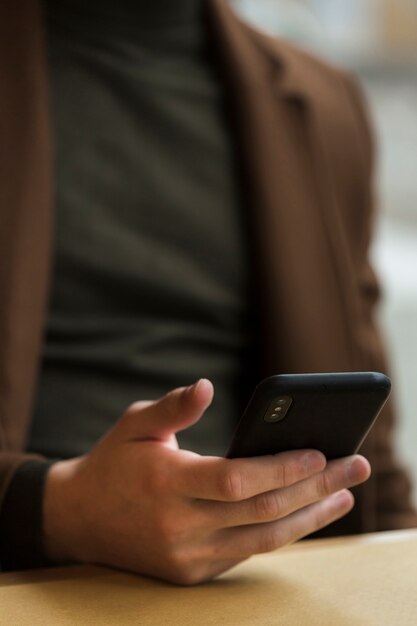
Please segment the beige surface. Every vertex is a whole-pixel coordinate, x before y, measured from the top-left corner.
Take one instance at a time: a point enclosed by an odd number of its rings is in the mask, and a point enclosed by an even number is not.
[[[0,626],[47,626],[115,624],[124,625],[193,626],[197,624],[212,625],[261,626],[346,626],[406,626],[417,625],[417,532],[409,533],[392,533],[353,540],[307,543],[270,555],[255,557],[212,583],[192,588],[181,588],[100,568],[74,568],[29,574],[0,575]]]

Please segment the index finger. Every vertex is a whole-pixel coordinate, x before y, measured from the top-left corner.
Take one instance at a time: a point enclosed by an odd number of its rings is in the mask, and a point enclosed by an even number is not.
[[[216,457],[202,457],[192,454],[181,455],[182,459],[175,477],[175,485],[177,493],[189,498],[233,502],[245,500],[261,493],[289,486],[323,470],[326,465],[326,459],[321,452],[314,450],[299,450],[267,456],[237,459],[228,459]]]

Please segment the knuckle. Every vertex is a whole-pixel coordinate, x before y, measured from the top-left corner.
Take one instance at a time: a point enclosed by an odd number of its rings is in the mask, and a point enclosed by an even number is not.
[[[288,463],[282,462],[277,465],[275,470],[276,474],[275,478],[278,485],[285,487],[291,484],[292,482],[293,471],[292,466]]]
[[[274,551],[281,547],[285,544],[285,540],[283,539],[282,534],[278,528],[274,527],[267,531],[268,532],[263,532],[260,539],[259,550],[260,553],[266,553]]]
[[[256,517],[262,520],[269,521],[279,518],[282,507],[279,496],[275,493],[270,492],[262,494],[255,499],[255,511]]]
[[[241,473],[237,468],[229,468],[220,473],[219,484],[219,493],[226,501],[240,501],[243,496],[243,478]]]
[[[325,471],[316,476],[316,488],[318,496],[321,498],[327,497],[329,495],[334,491],[331,479],[328,472]]]

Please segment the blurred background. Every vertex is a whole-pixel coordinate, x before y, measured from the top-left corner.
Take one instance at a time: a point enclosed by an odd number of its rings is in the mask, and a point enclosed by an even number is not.
[[[417,505],[417,0],[233,0],[234,7],[250,21],[263,29],[296,42],[335,63],[349,67],[360,77],[369,101],[379,148],[377,186],[380,210],[373,252],[374,263],[382,280],[385,296],[380,316],[387,340],[400,419],[397,446],[402,458],[414,475],[414,496]]]

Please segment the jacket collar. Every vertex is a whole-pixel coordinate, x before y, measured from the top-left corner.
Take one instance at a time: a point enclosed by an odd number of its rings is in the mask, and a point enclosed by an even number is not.
[[[305,54],[288,42],[259,31],[236,14],[227,0],[211,0],[212,12],[216,21],[216,28],[223,30],[241,53],[240,62],[245,63],[245,56],[244,49],[250,51],[250,61],[252,65],[257,56],[257,75],[259,80],[264,82],[266,78],[269,84],[273,81],[277,95],[283,98],[307,100],[312,96],[317,96],[317,66],[311,54]]]

